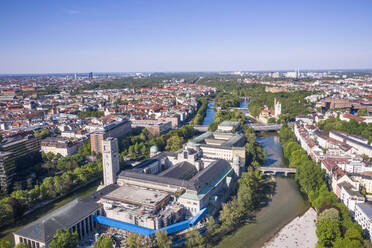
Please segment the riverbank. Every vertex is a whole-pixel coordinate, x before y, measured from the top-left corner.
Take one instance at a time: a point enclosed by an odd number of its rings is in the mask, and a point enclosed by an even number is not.
[[[231,234],[224,237],[224,239],[215,247],[220,248],[230,247],[239,248],[259,248],[283,228],[287,224],[295,218],[304,214],[309,208],[308,202],[303,200],[303,198],[298,189],[298,186],[294,179],[277,177],[276,180],[276,185],[275,192],[268,204],[257,213],[254,223],[247,224],[241,227]]]
[[[294,219],[302,215],[308,210],[310,206],[309,202],[304,199],[302,194],[300,193],[299,186],[293,178],[287,177],[275,177],[275,181],[276,185],[274,194],[266,206],[256,213],[254,223],[250,223],[243,226],[238,229],[231,234],[224,237],[222,241],[218,244],[218,248],[232,247],[237,248],[261,248],[264,244],[278,233],[284,227]],[[275,132],[257,137],[257,140],[264,150],[265,148],[268,152],[264,166],[286,167],[285,161],[283,161],[283,156],[282,149],[280,144],[279,137]]]
[[[310,209],[303,215],[298,217],[293,220],[283,228],[269,241],[262,247],[265,248],[295,248],[299,247],[304,248],[313,248],[316,246],[318,239],[316,235],[316,227],[315,223],[317,215],[316,211],[312,208],[308,208]]]

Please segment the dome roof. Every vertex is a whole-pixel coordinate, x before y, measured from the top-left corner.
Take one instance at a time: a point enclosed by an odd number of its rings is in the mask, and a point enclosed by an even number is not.
[[[150,149],[150,153],[154,153],[159,152],[159,148],[158,147],[154,145],[155,146],[151,146]]]

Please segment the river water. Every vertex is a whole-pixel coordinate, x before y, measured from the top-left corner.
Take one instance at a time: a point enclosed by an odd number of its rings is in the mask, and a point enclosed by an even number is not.
[[[215,102],[212,101],[208,102],[208,106],[206,112],[205,118],[203,120],[202,125],[208,125],[208,127],[210,123],[214,121],[214,117],[216,113],[213,107],[214,103]]]
[[[301,195],[297,184],[293,178],[283,177],[275,177],[276,188],[274,193],[267,206],[263,207],[256,215],[255,223],[244,225],[231,234],[227,236],[218,244],[217,248],[257,248],[262,247],[264,243],[271,239],[278,231],[296,217],[305,213],[309,206],[308,202]],[[285,167],[287,166],[282,154],[282,149],[280,143],[278,133],[267,133],[261,136],[258,136],[257,141],[261,144],[262,148],[267,150],[268,152],[264,166],[281,167]],[[213,109],[213,102],[209,102],[203,125],[209,125],[213,120],[215,113]],[[247,107],[249,103],[242,102],[239,107]]]

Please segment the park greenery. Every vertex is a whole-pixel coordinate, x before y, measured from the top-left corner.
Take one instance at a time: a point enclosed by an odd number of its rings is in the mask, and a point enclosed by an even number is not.
[[[318,213],[316,225],[316,233],[319,240],[317,246],[318,248],[323,247],[364,247],[363,231],[360,225],[352,221],[348,208],[342,203],[338,199],[334,193],[329,191],[325,179],[325,173],[318,164],[308,158],[307,154],[297,142],[294,134],[287,125],[283,125],[280,131],[280,141],[282,145],[284,157],[289,160],[289,166],[297,169],[296,178],[302,192],[307,195],[311,204]]]
[[[330,118],[319,123],[319,128],[326,134],[327,134],[332,130],[336,130],[356,135],[360,136],[364,138],[368,139],[369,143],[371,143],[372,141],[372,123],[370,123],[360,122],[360,123],[353,119],[349,121],[343,121],[338,118]]]
[[[279,122],[284,122],[293,121],[298,114],[308,114],[311,110],[310,105],[306,102],[305,97],[312,93],[305,91],[285,92],[275,93],[266,92],[262,88],[261,91],[254,94],[248,91],[243,90],[243,94],[250,97],[250,103],[248,107],[249,111],[253,116],[257,117],[263,109],[264,105],[268,106],[270,108],[274,108],[274,99],[280,102],[282,106],[282,114],[280,115]]]
[[[189,123],[192,125],[198,125],[202,124],[203,121],[206,114],[206,111],[208,106],[208,102],[207,98],[200,98],[199,101],[201,105],[192,121]]]
[[[76,188],[101,177],[102,167],[102,163],[99,159],[96,163],[86,163],[85,158],[90,155],[90,144],[85,144],[79,148],[78,152],[75,155],[63,157],[51,154],[43,154],[44,163],[41,165],[47,172],[46,176],[39,184],[33,185],[29,185],[28,189],[22,189],[16,190],[0,199],[0,228],[12,225],[22,220],[23,215],[29,210],[35,207],[37,207],[40,202],[46,202],[67,194]]]
[[[168,151],[173,152],[178,150],[182,148],[183,143],[194,136],[194,131],[193,127],[189,125],[186,125],[178,129],[172,130],[166,134],[161,135],[157,137],[153,137],[145,128],[140,131],[135,131],[130,135],[119,139],[119,149],[120,153],[119,158],[122,163],[128,155],[130,160],[142,160],[150,157],[150,150],[151,146],[157,146],[160,151]]]
[[[217,93],[214,99],[214,107],[217,108],[223,109],[227,109],[231,107],[238,107],[240,103],[240,99],[238,95],[236,94],[232,94],[224,92],[220,92],[218,93]]]
[[[239,106],[239,101],[240,97],[249,97],[250,102],[248,107],[250,114],[257,117],[264,107],[264,104],[270,108],[273,108],[275,97],[282,105],[282,113],[279,119],[279,122],[290,121],[294,120],[297,115],[310,113],[311,109],[311,104],[307,103],[304,98],[312,94],[311,92],[305,91],[283,92],[273,93],[265,91],[265,85],[259,84],[249,84],[223,80],[213,80],[209,81],[203,81],[199,83],[218,88],[217,89],[222,92],[220,98],[216,97],[218,102],[216,106],[222,107],[222,108]]]

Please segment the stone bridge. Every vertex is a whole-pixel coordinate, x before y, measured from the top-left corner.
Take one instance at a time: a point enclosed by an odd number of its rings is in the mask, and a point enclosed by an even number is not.
[[[206,132],[208,131],[208,127],[210,126],[207,125],[195,125],[194,128],[195,131],[202,132]]]
[[[284,174],[286,176],[290,173],[296,173],[296,169],[295,168],[291,168],[275,167],[261,167],[260,170],[263,173],[268,175],[272,175],[275,176],[279,174]]]
[[[255,130],[256,131],[279,131],[282,125],[283,124],[261,124],[255,123],[251,123],[247,125],[249,126]]]
[[[235,109],[240,110],[244,110],[248,111],[248,108],[246,107],[230,107],[227,109],[234,110]]]

